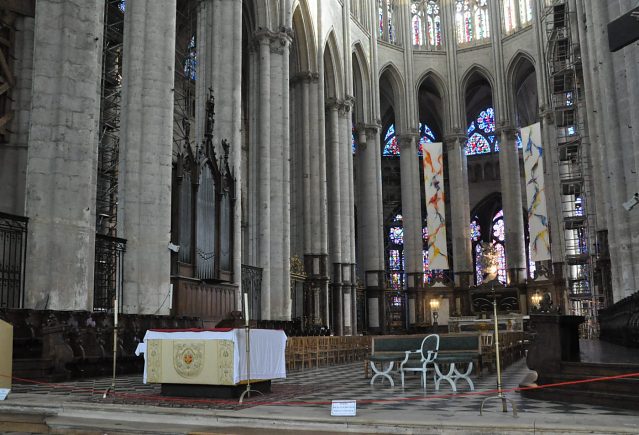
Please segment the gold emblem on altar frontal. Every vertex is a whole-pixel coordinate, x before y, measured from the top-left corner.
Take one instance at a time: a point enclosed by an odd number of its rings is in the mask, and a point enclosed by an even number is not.
[[[204,342],[196,342],[186,343],[174,342],[174,353],[173,363],[175,371],[181,376],[187,378],[196,377],[201,373],[204,366]]]

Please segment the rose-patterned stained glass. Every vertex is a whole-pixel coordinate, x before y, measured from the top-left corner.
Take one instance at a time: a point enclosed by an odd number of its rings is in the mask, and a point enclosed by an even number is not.
[[[495,132],[494,109],[489,107],[485,110],[481,112],[477,118],[477,124],[480,129],[486,133],[490,133]]]
[[[389,250],[389,266],[390,270],[402,270],[403,268],[403,260],[399,250]]]
[[[471,239],[474,243],[475,242],[479,241],[481,237],[481,229],[480,224],[476,221],[478,220],[472,220],[470,226],[470,233]]]
[[[466,155],[489,154],[493,149],[498,150],[498,148],[495,148],[496,140],[494,133],[495,131],[495,125],[494,110],[492,107],[488,107],[480,112],[476,119],[468,125],[467,132],[468,140],[465,147],[465,151]]]

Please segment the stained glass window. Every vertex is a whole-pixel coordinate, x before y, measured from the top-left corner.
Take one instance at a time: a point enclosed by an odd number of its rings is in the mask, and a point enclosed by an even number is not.
[[[123,12],[125,12],[126,6],[126,0],[120,0],[118,5],[119,9]]]
[[[536,268],[536,264],[534,260],[532,258],[531,247],[529,242],[528,244],[528,248],[529,268],[529,274],[530,278],[534,278],[535,276]]]
[[[393,42],[393,43],[397,42],[396,39],[395,24],[394,26],[393,8],[394,10],[393,0],[386,0],[387,13],[388,29],[388,42]]]
[[[456,0],[455,7],[455,23],[457,34],[457,41],[461,44],[486,39],[490,37],[490,27],[488,5],[488,0]]]
[[[395,132],[395,127],[392,123],[388,128],[384,137],[384,143],[383,156],[400,156],[400,149],[398,141]]]
[[[197,54],[195,36],[192,36],[188,44],[186,57],[184,65],[184,72],[185,76],[191,80],[196,80],[197,76],[197,63],[198,65]]]
[[[392,272],[389,275],[389,283],[392,289],[397,290],[403,290],[403,280],[405,260],[403,249],[403,231],[402,222],[403,218],[401,214],[396,214],[388,230],[388,243],[386,251],[388,260],[388,270]]]
[[[379,28],[379,38],[383,37],[384,33],[384,6],[383,4],[384,0],[379,0],[378,5]]]
[[[533,4],[533,0],[519,0],[519,4],[520,24],[523,26],[532,21],[532,16],[533,12],[532,10]]]
[[[431,143],[436,141],[435,136],[431,129],[425,124],[420,123],[418,128],[420,136],[420,139],[418,151],[418,156],[423,156],[423,145],[426,143]]]
[[[427,243],[429,238],[429,234],[428,229],[427,227],[423,227],[422,234],[424,244],[425,243]]]
[[[389,231],[389,238],[392,243],[400,245],[403,244],[403,228],[401,227],[391,227]]]
[[[504,28],[506,32],[511,32],[517,28],[517,22],[516,0],[503,0]]]
[[[357,145],[357,134],[355,126],[353,124],[352,129],[352,154],[354,154],[356,153]]]
[[[435,49],[441,46],[441,21],[439,1],[435,0],[413,0],[411,6],[411,24],[413,45],[420,48],[431,49]]]
[[[472,222],[471,220],[470,229],[470,233],[471,239],[474,243],[475,242],[479,241],[481,237],[481,229],[480,225],[476,219],[475,218]]]
[[[391,124],[386,131],[384,138],[384,143],[383,156],[400,156],[400,147],[396,135],[394,124]],[[431,129],[425,124],[420,123],[418,127],[420,135],[420,142],[418,150],[418,155],[421,157],[424,143],[430,143],[436,140],[435,136]]]
[[[475,246],[475,267],[476,281],[477,285],[481,284],[481,283],[483,279],[483,271],[481,265],[483,253],[482,249],[481,244],[477,243]]]
[[[503,217],[503,210],[499,210],[494,216],[491,223],[490,242],[497,251],[497,270],[498,268],[497,278],[501,283],[506,284],[506,267],[505,248],[504,244],[505,240],[505,229]],[[482,261],[483,252],[481,244],[481,233],[477,217],[471,221],[471,239],[474,247],[475,265],[475,273],[477,285],[481,284],[483,280],[483,274]]]
[[[465,149],[466,155],[486,154],[491,152],[495,145],[495,127],[494,110],[491,106],[480,112],[476,119],[471,122],[467,129],[468,140]]]

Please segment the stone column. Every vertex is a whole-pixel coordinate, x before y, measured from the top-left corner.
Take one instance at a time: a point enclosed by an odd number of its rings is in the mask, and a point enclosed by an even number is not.
[[[42,30],[35,33],[34,43],[32,97],[28,144],[26,188],[26,215],[30,218],[28,231],[27,256],[29,263],[26,273],[25,304],[27,308],[63,310],[91,310],[93,303],[93,284],[98,130],[100,103],[101,63],[103,28],[104,0],[89,0],[77,3],[43,0],[36,3],[35,28]],[[71,75],[69,67],[78,73]],[[170,190],[165,195],[170,199]]]
[[[358,222],[359,264],[361,268],[366,288],[368,315],[368,325],[363,325],[373,331],[377,331],[379,327],[381,301],[384,286],[383,253],[383,247],[379,242],[382,238],[381,219],[379,215],[378,203],[382,201],[377,187],[381,172],[377,166],[377,154],[379,154],[379,130],[377,126],[369,125],[357,125],[359,137],[356,158],[358,162]],[[371,311],[375,311],[372,315]]]
[[[502,199],[502,206],[504,213],[506,257],[506,263],[509,284],[515,284],[526,281],[526,258],[523,219],[522,215],[523,211],[520,168],[519,163],[519,152],[516,146],[516,129],[503,127],[496,133],[500,138],[499,162],[500,166]]]
[[[418,136],[414,134],[403,134],[398,137],[400,146],[401,194],[403,225],[404,253],[405,261],[404,268],[407,278],[409,324],[414,324],[416,320],[416,296],[417,288],[422,287],[421,283],[423,278],[423,257],[422,224],[419,170],[417,152]]]
[[[490,2],[489,7],[492,24],[491,29],[491,36],[496,85],[493,92],[497,127],[496,135],[500,140],[499,162],[500,166],[501,182],[502,206],[504,214],[506,262],[509,283],[513,284],[525,281],[526,277],[526,262],[524,229],[523,225],[521,179],[519,165],[519,155],[516,145],[516,131],[512,126],[512,120],[516,109],[508,106],[508,93],[512,93],[507,87],[505,75],[504,58],[502,44],[502,20],[501,11],[502,6],[500,2]]]
[[[622,147],[619,124],[619,108],[616,103],[620,97],[617,93],[615,87],[616,83],[611,56],[607,42],[607,24],[610,20],[607,9],[607,5],[596,2],[588,5],[591,9],[592,20],[591,25],[594,29],[597,65],[597,82],[600,92],[600,102],[604,125],[609,127],[606,131],[606,150],[605,161],[607,165],[607,184],[609,191],[607,206],[610,252],[612,268],[614,299],[616,301],[628,295],[636,289],[634,269],[634,260],[631,244],[632,238],[627,235],[631,233],[628,213],[619,205],[628,200],[628,183],[625,169],[629,162],[625,162]]]
[[[128,239],[124,265],[124,311],[130,313],[169,314],[170,268],[170,253],[167,248],[170,237],[171,209],[171,187],[173,128],[173,100],[176,10],[176,0],[141,0],[127,4],[125,16],[121,126],[120,137],[121,151],[120,166],[119,225],[121,237]]]
[[[18,215],[25,215],[26,180],[30,114],[32,101],[32,94],[34,57],[34,18],[27,16],[18,16],[14,15],[15,35],[13,70],[13,77],[14,83],[10,93],[12,118],[9,124],[8,142],[0,145],[0,207],[0,211]],[[6,16],[5,23],[11,18]]]
[[[452,235],[453,263],[452,267],[455,275],[455,285],[464,289],[468,288],[473,282],[473,264],[471,254],[471,245],[469,228],[470,222],[470,213],[467,163],[464,148],[467,139],[465,135],[465,115],[460,104],[463,98],[460,94],[461,85],[459,81],[457,49],[456,37],[454,33],[443,38],[445,43],[449,86],[450,94],[448,100],[450,105],[449,110],[445,113],[444,144],[447,153],[448,163],[449,192],[448,192],[451,222],[450,227]],[[455,8],[454,2],[446,2],[442,8],[442,15],[444,23],[443,29],[455,29]]]
[[[343,163],[340,158],[340,123],[339,114],[341,103],[333,99],[327,99],[327,128],[329,135],[326,145],[327,166],[328,170],[327,176],[328,192],[328,225],[332,230],[329,239],[329,263],[331,267],[331,291],[333,304],[332,309],[332,330],[337,335],[343,335],[342,312],[343,301],[342,280],[342,251],[343,247],[342,234],[343,213],[341,209],[343,204],[342,197],[342,186],[341,179]]]
[[[467,138],[463,135],[449,135],[444,138],[444,144],[446,148],[448,159],[449,183],[450,210],[454,269],[456,286],[466,288],[472,283],[473,275],[473,264],[471,256],[470,223],[470,214],[469,210],[467,161],[464,148]]]
[[[268,34],[261,33],[256,35],[259,46],[259,95],[258,99],[259,113],[259,130],[264,133],[258,136],[259,159],[258,172],[258,208],[260,217],[258,223],[259,265],[262,269],[261,310],[262,319],[270,319],[271,313],[271,250],[270,246],[271,230],[270,207],[271,207],[270,194],[271,188],[270,184],[271,178],[270,162],[271,158],[270,151],[270,135],[266,134],[271,128],[270,105],[271,94],[270,89],[271,75],[270,58],[270,38]]]

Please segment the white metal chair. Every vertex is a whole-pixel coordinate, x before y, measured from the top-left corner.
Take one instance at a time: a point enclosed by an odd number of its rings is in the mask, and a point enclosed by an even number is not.
[[[400,363],[400,369],[402,388],[404,387],[404,376],[405,372],[421,372],[421,377],[423,389],[426,390],[426,378],[428,369],[434,369],[434,362],[437,357],[439,346],[439,335],[435,334],[432,334],[425,337],[422,342],[420,349],[413,351],[406,351],[404,360]]]

